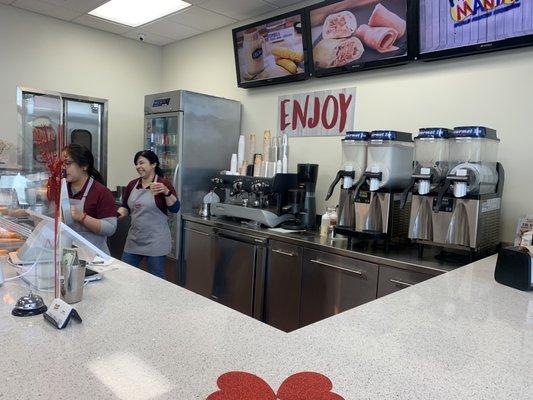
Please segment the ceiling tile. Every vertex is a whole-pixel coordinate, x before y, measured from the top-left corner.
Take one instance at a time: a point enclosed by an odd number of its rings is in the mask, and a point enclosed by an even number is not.
[[[145,36],[144,42],[160,46],[172,43],[176,40],[174,39],[157,35],[158,34],[148,33],[141,29],[136,29],[134,30],[122,35],[123,36],[138,41],[138,35],[144,32]]]
[[[200,8],[196,6],[193,6],[167,17],[163,18],[163,20],[191,27],[201,31],[208,31],[232,24],[238,20],[230,18],[220,14]]]
[[[289,6],[302,2],[302,0],[263,0],[266,2],[273,5],[281,8]]]
[[[278,8],[261,0],[207,0],[206,2],[201,4],[199,7],[213,11],[235,19],[242,20],[258,16],[277,9]]]
[[[133,29],[131,27],[108,21],[89,15],[82,15],[82,16],[72,21],[76,23],[94,28],[117,34],[123,34]]]
[[[73,11],[63,7],[59,7],[55,5],[38,0],[16,0],[12,5],[16,7],[42,14],[65,20],[72,20],[84,13]]]
[[[92,10],[109,1],[110,0],[44,0],[45,2],[69,9],[73,11],[78,11],[82,13],[86,13]]]
[[[144,25],[138,28],[139,31],[145,33],[152,33],[161,36],[171,38],[175,40],[179,40],[196,35],[202,33],[200,30],[189,27],[175,23],[169,22],[161,18],[160,20]]]

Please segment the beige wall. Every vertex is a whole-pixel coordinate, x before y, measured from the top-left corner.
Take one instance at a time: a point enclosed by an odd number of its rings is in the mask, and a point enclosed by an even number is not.
[[[127,183],[135,173],[132,167],[132,154],[143,146],[143,103],[145,94],[158,92],[160,88],[162,51],[160,47],[137,42],[115,35],[6,6],[0,6],[0,138],[17,138],[16,85],[109,99],[108,146],[108,184],[110,188]]]
[[[533,141],[532,119],[533,115],[533,80],[530,75],[533,70],[533,48],[501,52],[487,55],[432,63],[418,63],[400,67],[345,75],[331,78],[312,79],[305,82],[245,90],[237,88],[230,26],[167,46],[163,50],[163,90],[187,89],[239,100],[243,103],[243,133],[262,133],[264,129],[277,130],[277,96],[284,94],[353,86],[357,87],[356,129],[394,129],[415,132],[423,126],[442,126],[449,127],[471,124],[482,124],[497,129],[501,141],[499,157],[507,172],[503,205],[504,227],[504,240],[513,240],[517,216],[532,211],[533,185],[529,163]],[[320,164],[318,188],[318,211],[322,212],[325,206],[324,195],[340,164],[340,138],[296,138],[290,140],[290,163],[293,169],[298,162],[315,162]],[[329,202],[333,205],[336,201],[336,196]]]

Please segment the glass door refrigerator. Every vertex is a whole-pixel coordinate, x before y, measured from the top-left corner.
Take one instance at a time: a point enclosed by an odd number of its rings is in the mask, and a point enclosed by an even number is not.
[[[181,259],[181,214],[197,212],[207,191],[211,188],[211,178],[220,171],[229,168],[232,153],[236,153],[241,126],[241,104],[237,101],[186,91],[179,90],[145,96],[145,147],[155,152],[158,156],[165,176],[173,183],[181,203],[180,214],[169,216],[173,247],[170,257],[177,261],[177,270],[179,279],[179,263]]]
[[[35,136],[35,127],[49,127],[50,137],[49,147],[57,151],[61,151],[59,147],[73,143],[83,145],[90,149],[94,156],[96,168],[101,172],[105,182],[107,181],[107,100],[63,93],[50,92],[26,87],[17,87],[17,102],[19,114],[19,127],[20,131],[18,147],[19,147],[18,163],[23,170],[32,173],[46,172],[46,166],[40,154],[38,140]],[[61,107],[61,114],[56,110]]]

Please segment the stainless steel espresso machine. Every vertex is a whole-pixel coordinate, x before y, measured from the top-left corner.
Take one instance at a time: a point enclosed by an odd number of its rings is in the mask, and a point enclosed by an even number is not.
[[[227,175],[220,174],[212,179],[215,190],[221,191],[222,203],[211,204],[211,212],[212,216],[231,217],[257,222],[268,227],[275,227],[296,217],[291,212],[289,200],[289,191],[298,189],[297,174],[277,174],[272,178],[247,176]]]
[[[414,166],[410,184],[404,191],[402,198],[402,208],[408,197],[412,192],[412,198],[408,237],[415,242],[433,240],[433,207],[439,191],[444,184],[449,170],[449,147],[452,130],[444,128],[423,128],[419,130],[419,134],[414,140],[415,145],[414,154]]]
[[[346,136],[341,140],[342,144],[342,156],[341,167],[329,188],[325,200],[328,201],[331,197],[336,185],[342,180],[339,197],[338,210],[338,221],[333,232],[348,236],[355,236],[356,220],[360,220],[356,216],[354,192],[359,186],[359,193],[367,193],[369,188],[363,188],[362,184],[366,182],[365,172],[367,160],[367,147],[370,136],[370,132],[358,131],[353,132],[347,132]]]
[[[455,127],[450,138],[450,157],[449,172],[433,204],[433,238],[426,241],[431,244],[454,250],[465,250],[469,252],[471,259],[475,259],[497,250],[500,240],[500,220],[501,200],[505,176],[503,166],[497,162],[499,141],[495,130],[489,128],[477,126]]]
[[[403,191],[409,184],[411,178],[413,161],[413,142],[411,133],[395,131],[373,131],[370,136],[370,141],[367,148],[367,165],[364,175],[366,179],[357,186],[354,193],[356,221],[356,232],[364,237],[372,239],[385,239],[387,245],[390,239],[399,239],[407,237],[410,207],[400,208]],[[364,184],[368,185],[368,193],[363,190]],[[410,197],[406,203],[410,204]]]

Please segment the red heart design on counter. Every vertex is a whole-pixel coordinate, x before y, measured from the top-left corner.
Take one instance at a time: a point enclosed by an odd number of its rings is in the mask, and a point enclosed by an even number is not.
[[[220,390],[208,396],[207,400],[345,400],[341,396],[331,392],[333,386],[331,380],[325,376],[321,374],[313,372],[301,372],[288,377],[281,385],[276,395],[270,386],[264,380],[257,376],[246,372],[239,372],[235,371],[223,374],[217,380],[217,384]]]
[[[220,376],[217,380],[217,384],[220,390],[210,395],[206,400],[277,400],[275,394],[269,385],[262,379],[252,374],[244,372],[229,372]]]
[[[331,392],[333,385],[330,379],[321,374],[313,372],[301,372],[288,377],[281,385],[277,394],[279,400],[344,400],[343,397]]]

